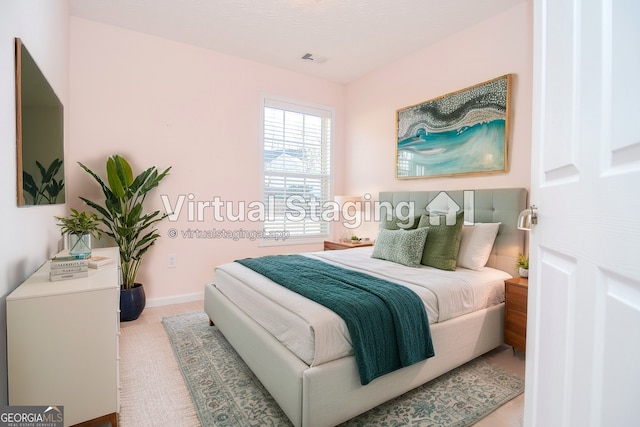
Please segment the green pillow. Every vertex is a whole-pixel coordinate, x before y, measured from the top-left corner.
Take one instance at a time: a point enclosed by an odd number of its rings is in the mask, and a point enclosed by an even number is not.
[[[378,236],[375,242],[372,257],[391,261],[411,267],[419,267],[427,237],[428,229],[423,228],[414,230],[396,230],[380,229]]]
[[[407,230],[412,229],[417,229],[421,216],[417,216],[409,218],[405,218],[401,219],[395,216],[390,219],[383,219],[381,226],[382,229],[395,230],[403,229]]]
[[[418,229],[424,228],[428,228],[428,238],[425,244],[421,260],[421,264],[444,270],[456,270],[457,258],[460,246],[461,236],[464,219],[464,210],[456,215],[455,224],[446,225],[444,214],[430,217],[428,214],[423,214],[419,222]],[[431,224],[431,219],[435,221],[439,221],[439,224]]]

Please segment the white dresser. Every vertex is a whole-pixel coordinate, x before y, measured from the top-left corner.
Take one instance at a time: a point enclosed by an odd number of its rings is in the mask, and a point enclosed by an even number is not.
[[[119,358],[118,354],[119,324],[119,254],[117,248],[93,249],[92,254],[113,258],[114,262],[97,269],[89,269],[89,277],[50,282],[48,261],[7,297],[7,337],[9,405],[64,405],[64,426],[80,424],[87,426],[110,422],[115,427],[119,408]]]

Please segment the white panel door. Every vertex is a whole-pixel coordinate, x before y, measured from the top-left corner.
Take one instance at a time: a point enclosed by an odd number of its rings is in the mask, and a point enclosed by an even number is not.
[[[640,42],[640,0],[534,0],[534,90],[531,201],[539,207],[539,223],[530,234],[530,269],[525,406],[525,426],[640,426]]]

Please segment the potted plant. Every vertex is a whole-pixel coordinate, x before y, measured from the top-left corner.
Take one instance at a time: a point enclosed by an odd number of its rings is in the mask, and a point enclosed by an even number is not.
[[[71,214],[67,217],[54,217],[59,221],[57,225],[61,227],[61,233],[68,236],[69,242],[68,241],[69,254],[76,258],[85,259],[91,257],[91,236],[99,239],[101,235],[101,230],[99,227],[100,222],[96,214],[83,211],[82,213],[75,209],[71,209]]]
[[[136,320],[147,304],[142,284],[136,282],[136,276],[143,256],[160,236],[154,226],[169,214],[161,214],[160,211],[144,212],[143,204],[147,194],[163,180],[171,168],[159,172],[155,166],[150,167],[134,177],[131,166],[125,158],[119,155],[113,155],[106,160],[107,183],[106,183],[94,172],[82,163],[78,163],[86,172],[90,174],[101,187],[104,198],[102,204],[80,197],[88,205],[96,210],[104,227],[103,232],[114,239],[119,249],[121,268],[121,295],[120,299],[121,321]]]
[[[516,263],[516,268],[518,268],[518,272],[520,276],[524,278],[528,277],[528,273],[529,263],[528,257],[524,256],[521,252],[521,254],[519,254]]]

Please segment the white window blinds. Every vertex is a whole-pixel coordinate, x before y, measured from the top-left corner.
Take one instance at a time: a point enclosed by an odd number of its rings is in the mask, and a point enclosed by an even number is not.
[[[285,102],[274,99],[264,98],[263,125],[264,201],[268,213],[264,226],[265,232],[285,233],[291,238],[327,237],[329,230],[329,224],[321,220],[322,206],[330,198],[331,176],[330,152],[332,135],[332,118],[333,114],[331,110]]]

